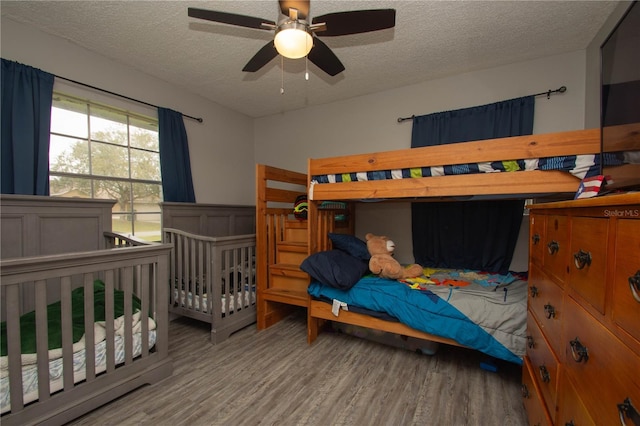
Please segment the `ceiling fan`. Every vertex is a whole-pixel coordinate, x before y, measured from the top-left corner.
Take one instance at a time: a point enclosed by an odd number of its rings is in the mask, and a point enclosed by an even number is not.
[[[278,55],[293,59],[305,57],[329,75],[334,76],[345,70],[344,66],[327,45],[318,38],[356,34],[395,27],[395,9],[381,9],[359,10],[331,13],[315,17],[309,22],[310,0],[279,0],[280,18],[278,23],[265,19],[231,13],[195,8],[187,8],[189,17],[238,26],[275,32],[274,39],[261,48],[249,61],[242,70],[246,72],[256,72]]]

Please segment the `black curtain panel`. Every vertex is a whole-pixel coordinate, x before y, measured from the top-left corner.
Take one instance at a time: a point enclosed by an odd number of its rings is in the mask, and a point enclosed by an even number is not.
[[[484,200],[480,201],[425,202],[412,204],[412,232],[415,261],[425,267],[460,268],[506,273],[509,269],[522,221],[524,200]],[[412,135],[412,148],[470,141],[532,134],[535,99],[529,96],[481,106],[414,117]]]

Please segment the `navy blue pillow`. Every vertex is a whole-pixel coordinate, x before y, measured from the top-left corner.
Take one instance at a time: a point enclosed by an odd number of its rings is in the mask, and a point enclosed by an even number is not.
[[[313,279],[329,286],[344,290],[347,290],[354,286],[358,280],[368,272],[368,263],[339,250],[329,250],[315,253],[307,257],[301,264],[300,269],[310,275]]]
[[[371,257],[367,247],[366,242],[352,235],[332,233],[328,233],[328,236],[332,242],[333,248],[344,251],[354,257],[368,262]]]

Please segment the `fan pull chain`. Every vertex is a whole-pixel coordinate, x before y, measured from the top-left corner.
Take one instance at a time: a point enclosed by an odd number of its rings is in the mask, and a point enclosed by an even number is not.
[[[308,59],[309,58],[305,57],[305,80],[307,81],[309,80],[308,63]]]
[[[309,80],[308,63],[308,52],[307,55],[305,57],[305,80],[307,81]],[[308,40],[305,41],[307,51],[311,51],[308,48]]]
[[[283,94],[284,94],[284,60],[282,55],[280,56],[281,60],[281,86],[280,93]]]

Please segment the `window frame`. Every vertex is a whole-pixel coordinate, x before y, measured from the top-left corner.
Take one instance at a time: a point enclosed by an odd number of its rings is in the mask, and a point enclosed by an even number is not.
[[[161,213],[159,203],[163,201],[159,145],[158,136],[158,118],[145,115],[92,100],[71,95],[54,90],[52,108],[59,108],[56,103],[61,100],[79,104],[86,108],[84,112],[77,111],[87,119],[86,136],[79,137],[73,134],[62,133],[55,128],[53,114],[50,135],[51,141],[55,138],[70,138],[72,145],[80,141],[87,144],[87,172],[77,173],[55,170],[54,154],[50,149],[49,158],[49,178],[50,186],[56,178],[82,179],[90,182],[88,186],[90,193],[88,197],[80,196],[80,198],[105,199],[104,195],[112,194],[97,194],[96,182],[101,181],[128,184],[129,200],[122,202],[117,198],[112,213],[112,226],[115,231],[142,238],[135,224],[140,224],[139,217],[148,217],[157,216],[157,220],[148,221],[158,223],[157,229],[150,230],[153,234],[151,241],[161,241]],[[95,172],[92,162],[98,146],[103,147],[112,147],[126,150],[127,171],[128,177],[118,176],[106,176]],[[122,143],[96,139],[92,131],[92,117],[105,119],[105,115],[110,113],[124,118],[123,124],[126,128],[126,141]],[[160,179],[133,177],[135,173],[132,162],[137,153],[151,154],[153,156],[150,160],[157,163],[157,175]],[[131,195],[136,193],[134,189],[135,185],[157,185],[157,210],[139,210],[140,205],[150,205],[155,202],[146,203],[142,202]],[[133,139],[132,128],[139,128],[148,130],[155,134],[157,143],[157,150],[152,147],[146,147],[138,146]],[[122,219],[130,223],[130,227],[126,232],[115,228],[122,228]],[[92,109],[100,111],[101,115],[92,115]],[[123,204],[129,208],[122,209]],[[107,199],[115,199],[108,195]],[[155,187],[151,192],[156,191]]]

